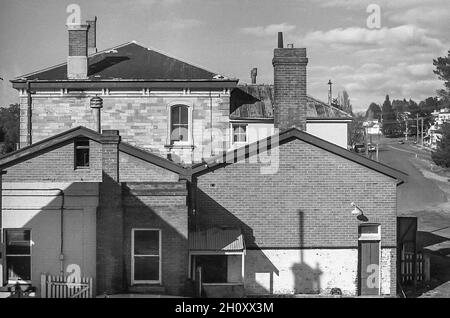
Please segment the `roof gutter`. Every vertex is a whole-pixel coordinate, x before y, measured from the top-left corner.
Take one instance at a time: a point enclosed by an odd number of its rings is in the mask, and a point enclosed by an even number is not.
[[[225,89],[233,89],[237,84],[239,80],[237,79],[223,80],[166,80],[124,79],[103,79],[101,80],[32,80],[34,89],[82,89],[123,88],[134,88],[141,89],[146,88],[163,90],[177,88],[182,89],[186,88],[193,89],[216,89],[220,90]],[[11,82],[14,89],[25,89],[29,80],[13,80]]]

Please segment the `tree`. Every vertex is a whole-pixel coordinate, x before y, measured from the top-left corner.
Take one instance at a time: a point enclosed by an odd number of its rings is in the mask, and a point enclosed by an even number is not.
[[[396,116],[392,107],[392,105],[389,98],[389,95],[386,95],[386,98],[382,106],[382,127],[383,133],[385,136],[389,136],[396,135],[396,134],[400,129],[399,125],[396,119]]]
[[[346,90],[342,90],[344,91],[338,93],[337,103],[339,104],[339,108],[344,111],[350,114],[352,114],[352,105],[351,105],[349,96]]]
[[[447,57],[438,57],[437,59],[433,60],[433,65],[437,68],[433,71],[439,78],[440,79],[444,81],[444,85],[446,89],[447,93],[450,92],[450,51],[449,49]]]
[[[438,142],[436,151],[432,152],[432,158],[435,163],[440,166],[448,168],[450,167],[450,123],[444,123],[441,128],[439,132],[443,135],[442,136]]]
[[[364,142],[364,130],[363,123],[365,118],[364,113],[357,113],[353,118],[353,119],[349,126],[349,144],[353,146],[353,145]]]
[[[381,117],[382,111],[379,105],[375,103],[372,102],[366,112],[365,117],[368,120],[381,120]]]
[[[16,149],[16,145],[19,141],[19,121],[20,111],[19,104],[11,104],[8,108],[4,108],[0,107],[0,130],[2,131],[3,137],[4,146],[0,150],[0,155],[2,155],[15,150]]]

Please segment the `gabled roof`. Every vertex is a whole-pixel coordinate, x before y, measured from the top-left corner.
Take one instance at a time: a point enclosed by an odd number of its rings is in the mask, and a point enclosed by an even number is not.
[[[231,112],[230,119],[241,120],[273,120],[273,102],[274,90],[273,85],[261,84],[254,84],[250,85],[239,85],[232,91],[231,104]],[[351,115],[337,108],[327,104],[319,100],[308,95],[307,98],[307,119],[337,119],[348,120],[352,119]]]
[[[78,137],[84,137],[101,143],[101,134],[85,127],[79,126],[33,144],[13,152],[9,153],[2,157],[0,157],[0,170],[10,167],[55,148],[66,142]],[[121,141],[119,144],[119,151],[123,152],[143,160],[181,175],[186,175],[186,169],[182,166],[154,154]]]
[[[225,77],[221,77],[216,73],[197,66],[166,55],[154,50],[140,45],[135,42],[130,42],[125,44],[93,54],[88,57],[88,81],[110,80],[135,80],[158,81],[227,81],[234,80]],[[51,81],[67,81],[67,63],[63,63],[52,67],[32,73],[21,76],[10,82],[19,83],[28,80]]]
[[[365,157],[349,151],[341,147],[295,128],[291,128],[280,133],[277,140],[272,136],[234,150],[229,151],[211,158],[200,164],[193,165],[191,169],[191,174],[204,174],[233,163],[239,160],[253,156],[261,152],[296,139],[307,143],[354,162],[392,178],[398,180],[398,184],[403,183],[407,174],[399,170],[395,169],[383,164],[369,159]]]

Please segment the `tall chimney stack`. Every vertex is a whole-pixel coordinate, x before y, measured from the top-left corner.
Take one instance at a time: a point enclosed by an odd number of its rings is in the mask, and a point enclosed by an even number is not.
[[[94,54],[97,53],[96,40],[96,26],[97,18],[95,15],[94,17],[87,20],[86,22],[89,27],[88,28],[87,39],[88,55]]]
[[[253,68],[251,71],[251,82],[252,84],[256,84],[257,72],[257,68]]]
[[[67,60],[67,75],[68,79],[87,79],[88,66],[87,55],[87,39],[88,25],[76,24],[68,25],[69,41],[69,52]]]
[[[306,48],[295,48],[291,46],[288,48],[279,47],[274,49],[274,56],[272,62],[274,69],[274,126],[282,131],[294,127],[304,131],[306,130],[306,119],[307,107],[306,109],[307,98],[306,83],[307,79],[306,68],[308,61],[306,54]],[[280,33],[278,33],[278,38],[280,43]]]

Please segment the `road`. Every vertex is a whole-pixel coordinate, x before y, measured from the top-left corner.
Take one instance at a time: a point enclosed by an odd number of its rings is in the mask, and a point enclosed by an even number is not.
[[[422,297],[450,297],[450,183],[447,177],[431,172],[431,156],[429,151],[419,149],[411,144],[399,144],[397,140],[381,139],[380,144],[379,156],[380,162],[409,174],[404,183],[398,187],[397,198],[397,208],[399,216],[416,216],[418,220],[418,232],[417,241],[419,250],[423,248],[431,252],[431,274],[432,280],[428,288],[422,290]]]
[[[443,204],[448,203],[448,199],[449,193],[444,192],[438,185],[436,181],[432,179],[426,178],[420,170],[416,166],[419,160],[425,161],[426,160],[431,162],[430,152],[418,149],[409,144],[398,144],[398,142],[385,139],[380,147],[379,156],[380,162],[402,171],[408,174],[406,182],[398,187],[398,205],[397,207],[399,215],[408,215],[416,211],[441,209]]]

